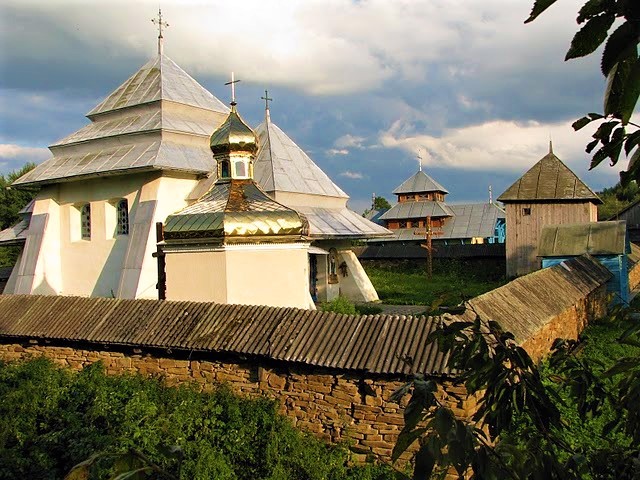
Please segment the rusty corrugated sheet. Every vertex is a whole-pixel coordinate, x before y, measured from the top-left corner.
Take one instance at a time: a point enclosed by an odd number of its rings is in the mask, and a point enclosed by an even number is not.
[[[92,344],[164,348],[271,358],[275,360],[346,370],[354,370],[385,374],[447,374],[446,357],[426,340],[439,320],[423,316],[372,315],[358,316],[297,309],[260,306],[226,305],[200,302],[15,295],[1,295],[0,300],[0,339],[21,338],[87,342]],[[584,256],[515,280],[504,286],[470,301],[469,306],[484,318],[498,321],[505,329],[513,332],[517,340],[523,341],[532,336],[552,318],[576,303],[608,280],[611,274],[595,260]]]

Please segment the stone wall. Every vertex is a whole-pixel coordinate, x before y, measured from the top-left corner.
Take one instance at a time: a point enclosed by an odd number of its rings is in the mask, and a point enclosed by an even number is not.
[[[531,337],[521,344],[534,361],[539,361],[549,354],[553,343],[558,338],[571,339],[576,340],[590,321],[604,317],[606,313],[609,295],[606,289],[606,285],[603,285],[585,298],[555,317],[549,322],[543,326]]]
[[[163,375],[169,384],[197,381],[205,391],[220,383],[227,383],[237,393],[247,395],[266,395],[280,402],[280,411],[291,419],[293,424],[330,442],[348,441],[357,461],[363,461],[371,454],[389,462],[392,449],[403,426],[403,406],[393,402],[388,398],[407,379],[376,376],[301,366],[272,365],[260,366],[247,362],[220,361],[200,359],[190,360],[119,351],[103,351],[57,346],[2,344],[0,348],[0,358],[9,361],[43,355],[53,360],[56,364],[78,370],[96,361],[103,361],[108,374],[135,372],[144,375]],[[449,405],[459,418],[469,418],[474,412],[476,400],[466,395],[463,387],[453,385],[450,381],[441,380],[439,394],[440,400]],[[406,452],[400,462],[409,460],[410,452]]]

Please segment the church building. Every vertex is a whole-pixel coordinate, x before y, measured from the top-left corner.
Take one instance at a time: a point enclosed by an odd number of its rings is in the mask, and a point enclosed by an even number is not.
[[[494,203],[447,204],[445,197],[449,192],[440,184],[423,171],[421,165],[418,171],[406,180],[393,191],[397,198],[397,203],[385,212],[372,211],[378,222],[393,232],[393,237],[369,240],[369,245],[379,245],[410,244],[424,241],[427,230],[431,233],[433,243],[445,245],[468,244],[501,243],[505,242],[505,215],[503,210]]]
[[[14,182],[14,187],[41,189],[19,225],[0,233],[0,244],[24,245],[4,293],[94,296],[126,298],[158,298],[159,279],[156,225],[163,223],[167,298],[198,299],[234,303],[312,306],[312,301],[327,301],[341,294],[355,301],[374,301],[379,297],[351,249],[351,240],[387,236],[389,231],[362,218],[346,207],[347,195],[268,118],[254,133],[240,118],[162,52],[160,37],[158,54],[87,114],[90,124],[50,146],[53,156]],[[265,273],[254,279],[237,266],[243,262],[278,276],[288,269],[296,272],[297,284],[305,289],[291,304],[257,293],[260,288],[273,288],[274,278]],[[210,295],[185,288],[187,279],[208,273]],[[180,265],[181,250],[200,250],[206,243],[207,260]],[[238,297],[233,291],[240,283],[232,275],[245,276],[244,293]],[[246,145],[234,141],[237,127],[246,138]],[[274,266],[261,268],[258,257]],[[196,216],[209,224],[197,224]]]

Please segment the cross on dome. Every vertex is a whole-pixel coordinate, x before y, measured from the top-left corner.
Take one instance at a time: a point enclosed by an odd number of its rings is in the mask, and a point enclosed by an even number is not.
[[[236,105],[235,90],[235,83],[241,82],[239,81],[241,80],[236,80],[234,76],[234,72],[231,72],[231,80],[230,82],[226,82],[225,85],[231,85],[231,96],[232,98],[231,105],[234,106]]]
[[[159,7],[158,16],[159,17],[151,19],[151,21],[153,24],[158,26],[158,54],[161,55],[163,54],[163,34],[162,36],[163,27],[167,28],[169,25],[168,23],[163,21],[162,16],[161,10]]]

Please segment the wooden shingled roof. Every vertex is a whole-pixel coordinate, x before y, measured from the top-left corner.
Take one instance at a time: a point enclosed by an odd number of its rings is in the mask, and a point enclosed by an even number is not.
[[[537,163],[504,192],[497,200],[506,203],[513,202],[546,201],[562,200],[567,201],[591,201],[595,203],[602,203],[598,196],[563,163],[550,148],[550,152]]]

